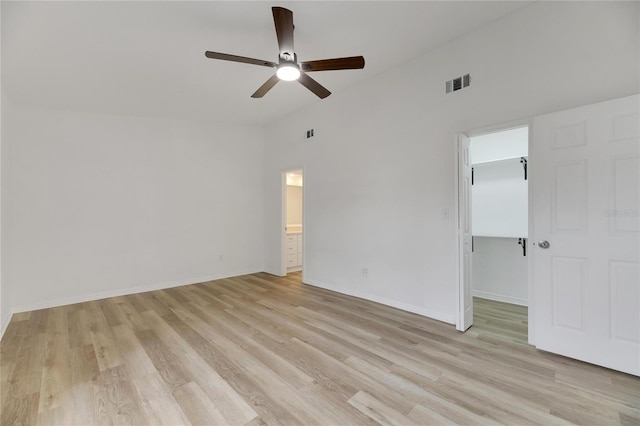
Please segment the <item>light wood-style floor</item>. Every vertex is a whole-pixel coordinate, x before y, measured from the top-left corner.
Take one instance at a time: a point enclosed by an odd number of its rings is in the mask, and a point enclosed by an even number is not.
[[[536,350],[526,343],[526,308],[477,299],[475,325],[466,334],[458,333],[452,326],[387,307],[300,284],[299,273],[283,279],[263,273],[19,314],[15,314],[1,343],[1,425],[34,424],[240,425],[283,424],[303,425],[390,424],[586,424],[640,424],[640,379],[635,377]]]

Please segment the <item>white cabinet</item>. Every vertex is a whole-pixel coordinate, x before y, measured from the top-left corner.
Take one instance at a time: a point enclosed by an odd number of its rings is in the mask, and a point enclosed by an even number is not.
[[[287,271],[297,270],[301,269],[302,263],[302,245],[303,247],[302,239],[303,237],[301,233],[294,234],[287,234],[286,239],[285,251]]]

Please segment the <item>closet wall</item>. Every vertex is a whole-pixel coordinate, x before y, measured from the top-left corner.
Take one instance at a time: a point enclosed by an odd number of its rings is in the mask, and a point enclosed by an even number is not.
[[[523,305],[527,305],[527,259],[522,245],[528,234],[528,186],[525,177],[525,167],[527,162],[528,128],[525,127],[471,138],[471,156],[473,168],[472,207],[473,254],[473,296]]]
[[[286,185],[286,223],[287,227],[301,227],[302,223],[302,186]]]
[[[303,245],[303,180],[302,170],[289,172],[286,175],[286,235],[285,254],[286,268],[287,272],[299,271],[302,269]]]

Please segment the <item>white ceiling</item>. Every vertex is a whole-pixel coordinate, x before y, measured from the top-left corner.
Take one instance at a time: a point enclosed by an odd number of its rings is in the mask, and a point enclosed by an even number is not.
[[[12,2],[2,1],[2,86],[12,101],[19,105],[118,114],[201,119],[237,123],[263,124],[321,100],[297,83],[280,82],[262,99],[253,99],[249,96],[274,72],[270,68],[206,59],[203,52],[210,50],[277,62],[277,45],[270,7],[276,5],[290,8],[294,14],[296,49],[299,61],[358,55],[363,55],[367,62],[364,70],[333,71],[313,73],[313,77],[335,94],[361,81],[420,55],[435,47],[485,25],[528,4],[516,1],[483,2],[432,1],[426,2],[302,1],[281,3],[232,1],[163,2],[157,1],[125,2]]]

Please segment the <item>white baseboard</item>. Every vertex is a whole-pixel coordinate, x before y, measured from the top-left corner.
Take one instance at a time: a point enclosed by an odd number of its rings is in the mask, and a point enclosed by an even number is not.
[[[378,296],[364,292],[354,291],[350,289],[343,288],[313,280],[306,280],[304,284],[310,285],[343,294],[378,303],[423,316],[450,324],[455,324],[455,316],[440,312],[431,310],[425,308]]]
[[[216,274],[161,283],[120,289],[94,293],[72,297],[21,305],[12,308],[12,314],[17,313],[50,308],[72,304],[99,300],[107,298],[147,292],[157,290],[182,286],[220,279],[262,272],[262,268],[258,270],[245,271],[234,273]]]
[[[9,309],[9,311],[6,320],[5,319],[5,318],[0,319],[0,322],[2,325],[0,332],[0,340],[1,340],[9,324],[14,313],[12,309]]]
[[[524,306],[528,306],[528,301],[525,299],[518,298],[486,292],[475,290],[472,291],[473,297],[475,297],[501,302]]]

